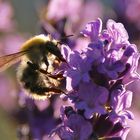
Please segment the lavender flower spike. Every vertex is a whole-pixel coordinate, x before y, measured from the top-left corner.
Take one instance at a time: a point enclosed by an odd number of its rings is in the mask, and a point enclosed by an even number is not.
[[[108,140],[126,140],[126,137],[129,131],[129,127],[127,125],[127,119],[134,119],[134,116],[132,112],[128,110],[131,106],[133,93],[127,90],[126,86],[135,80],[140,78],[139,74],[137,73],[138,61],[140,56],[138,51],[136,45],[130,43],[127,31],[121,23],[117,23],[112,20],[108,20],[107,23],[106,29],[102,29],[102,22],[99,18],[94,21],[87,24],[84,30],[81,31],[82,35],[87,38],[89,38],[89,44],[83,48],[82,47],[80,52],[71,50],[68,46],[62,46],[62,53],[63,57],[67,60],[69,67],[66,65],[63,76],[66,78],[66,87],[67,93],[64,98],[67,99],[74,105],[72,106],[66,106],[61,110],[61,114],[62,124],[60,124],[54,132],[63,140],[90,140],[92,139],[97,140],[101,139]],[[82,134],[84,130],[87,134]]]

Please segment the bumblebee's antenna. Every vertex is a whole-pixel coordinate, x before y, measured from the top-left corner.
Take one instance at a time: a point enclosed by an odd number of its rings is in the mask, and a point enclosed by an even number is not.
[[[69,35],[65,36],[59,39],[61,40],[66,39],[66,38],[74,36],[75,35]]]
[[[71,37],[75,35],[68,35],[63,37],[59,40],[61,41],[56,42],[61,45],[63,44],[68,45],[64,42],[63,41],[63,40],[69,38],[67,37]]]

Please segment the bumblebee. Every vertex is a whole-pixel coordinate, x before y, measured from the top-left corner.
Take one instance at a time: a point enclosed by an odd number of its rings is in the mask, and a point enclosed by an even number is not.
[[[60,83],[60,79],[63,78],[62,73],[60,72],[54,74],[55,67],[59,65],[61,61],[62,62],[66,62],[62,55],[59,47],[58,47],[60,43],[49,35],[46,36],[42,34],[34,37],[26,41],[21,47],[20,51],[16,53],[7,55],[0,57],[0,70],[2,70],[15,63],[19,61],[21,61],[19,66],[17,70],[17,77],[21,85],[25,91],[29,96],[30,97],[36,99],[45,99],[49,97],[53,94],[60,94],[64,92],[60,89],[58,87]]]

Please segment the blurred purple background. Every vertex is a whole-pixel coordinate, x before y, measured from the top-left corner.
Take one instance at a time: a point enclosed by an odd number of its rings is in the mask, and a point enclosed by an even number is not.
[[[68,35],[72,34],[76,37],[86,23],[94,20],[98,17],[102,19],[104,24],[109,19],[113,19],[117,22],[123,23],[129,35],[129,40],[137,45],[138,49],[140,48],[140,1],[138,0],[81,0],[52,0],[49,4],[47,0],[26,0],[22,1],[16,0],[0,0],[0,55],[3,55],[16,52],[19,50],[20,46],[24,41],[33,36],[42,33],[42,26],[47,29],[47,31],[51,33],[54,31],[56,38],[60,38],[64,34],[59,35],[59,30],[55,30],[50,25],[56,26],[56,23],[60,23],[60,26],[64,25],[60,21],[64,19],[68,21],[65,23],[64,33]],[[59,109],[62,104],[68,104],[65,102],[63,102],[56,98],[50,100],[42,101],[34,101],[25,96],[17,81],[16,72],[18,64],[9,68],[5,71],[0,73],[0,140],[11,140],[21,139],[26,140],[31,139],[30,134],[34,135],[34,139],[39,137],[40,135],[44,135],[42,140],[48,140],[45,135],[49,133],[51,129],[59,123]],[[127,139],[130,140],[140,140],[140,135],[139,131],[140,123],[139,119],[140,117],[140,84],[137,80],[136,82],[132,83],[128,88],[132,90],[134,93],[133,101],[131,109],[135,116],[135,120],[129,122],[131,129]],[[75,46],[76,49],[80,49],[79,46],[86,44],[86,40],[79,38]],[[39,129],[43,129],[43,134],[39,134]],[[30,126],[33,126],[31,130],[27,122],[31,122]],[[55,119],[51,119],[52,115]],[[39,127],[40,123],[43,126]],[[58,27],[55,29],[59,29]]]

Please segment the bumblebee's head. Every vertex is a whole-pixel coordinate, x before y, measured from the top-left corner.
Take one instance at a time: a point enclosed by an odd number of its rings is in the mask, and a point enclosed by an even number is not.
[[[58,47],[60,44],[60,42],[56,40],[53,39],[52,41],[47,41],[45,44],[46,49],[47,47],[47,51],[56,56],[57,56],[60,61],[65,62],[67,61],[63,58],[63,57],[61,53],[60,48]]]

